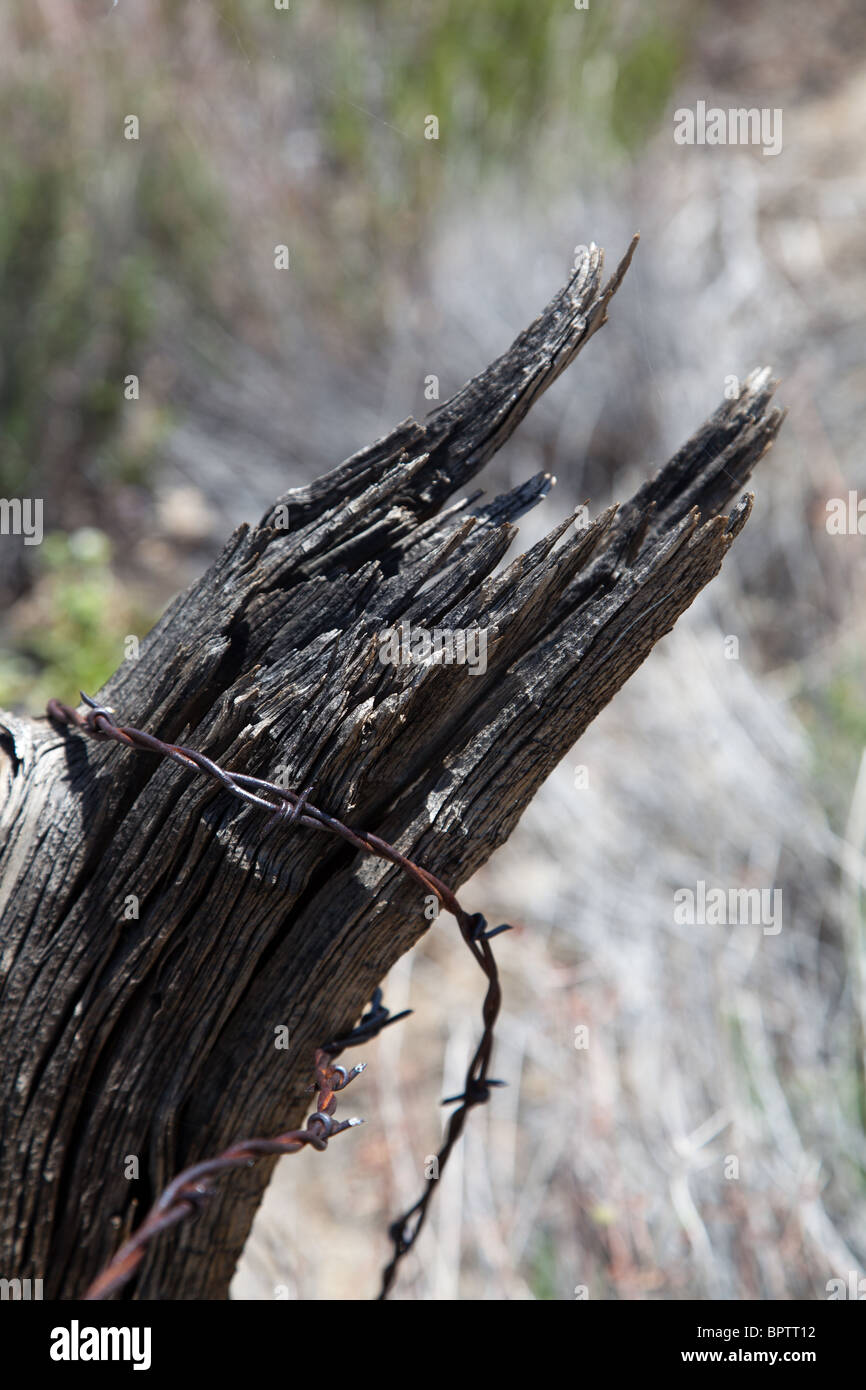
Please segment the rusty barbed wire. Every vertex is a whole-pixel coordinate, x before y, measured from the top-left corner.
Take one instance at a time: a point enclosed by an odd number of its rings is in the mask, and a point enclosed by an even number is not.
[[[136,1231],[119,1249],[83,1295],[85,1302],[106,1299],[130,1281],[144,1257],[148,1244],[164,1231],[195,1214],[214,1189],[214,1180],[228,1170],[250,1166],[262,1155],[283,1155],[297,1152],[307,1145],[321,1151],[326,1149],[328,1140],[347,1129],[364,1123],[357,1117],[338,1122],[332,1119],[337,1094],[366,1068],[366,1063],[359,1063],[349,1071],[333,1062],[328,1052],[320,1048],[315,1054],[315,1089],[318,1093],[317,1111],[309,1117],[305,1128],[287,1131],[275,1137],[239,1140],[216,1156],[193,1165],[182,1171],[169,1183]]]
[[[308,799],[311,788],[299,793],[254,776],[228,771],[204,755],[183,745],[167,743],[146,732],[115,722],[115,711],[80,692],[87,711],[85,715],[56,699],[48,700],[48,718],[98,739],[108,739],[140,751],[152,752],[216,779],[232,796],[272,813],[272,818],[335,834],[359,849],[395,864],[432,893],[457,922],[464,941],[489,982],[482,1007],[483,1032],[466,1072],[463,1091],[441,1103],[459,1105],[450,1117],[443,1142],[436,1156],[439,1177],[463,1129],[470,1109],[489,1100],[490,1088],[506,1084],[488,1076],[501,997],[499,974],[490,940],[511,927],[508,923],[489,930],[483,914],[466,912],[449,886],[375,834],[351,828],[312,805]],[[321,1108],[309,1121],[327,1132],[291,1131],[274,1139],[244,1140],[210,1160],[182,1172],[167,1187],[146,1219],[84,1296],[99,1299],[126,1283],[142,1260],[146,1244],[158,1234],[193,1213],[202,1197],[209,1195],[208,1177],[251,1162],[256,1154],[294,1152],[305,1144],[324,1149],[327,1139],[353,1123],[347,1120],[332,1130],[329,1112],[322,1118]],[[435,1188],[430,1178],[421,1198],[388,1227],[394,1253],[383,1271],[379,1299],[385,1299],[395,1279],[399,1264],[418,1239]],[[324,1057],[336,1057],[343,1048],[363,1042],[411,1011],[390,1017],[377,988],[369,1011],[352,1032],[321,1047],[316,1054],[317,1089]],[[339,1087],[332,1087],[329,1102],[334,1107]],[[331,1065],[330,1073],[346,1071]]]

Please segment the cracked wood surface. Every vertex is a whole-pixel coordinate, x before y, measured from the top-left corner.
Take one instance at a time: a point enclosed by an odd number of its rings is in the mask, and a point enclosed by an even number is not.
[[[630,500],[579,530],[568,521],[502,569],[520,515],[543,498],[552,481],[544,474],[487,503],[476,493],[452,502],[603,323],[635,244],[606,283],[601,252],[592,246],[567,284],[506,353],[420,424],[410,420],[324,477],[279,499],[257,527],[237,529],[210,570],[176,601],[99,694],[122,721],[192,746],[233,769],[314,790],[316,805],[381,835],[457,888],[503,842],[542,781],[718,569],[751,508],[743,487],[781,425],[768,372],[755,373]],[[48,1298],[78,1295],[174,1172],[245,1134],[271,1134],[304,1119],[314,1047],[351,1027],[386,970],[429,928],[421,889],[392,867],[309,830],[268,828],[263,816],[169,762],[53,729],[47,722],[5,715],[0,726],[0,909],[2,916],[3,1141],[0,1156],[0,1235],[5,1276],[40,1277]],[[272,1164],[227,1179],[198,1218],[153,1245],[130,1296],[192,1299],[224,1297]],[[406,620],[428,628],[488,628],[488,672],[473,676],[465,666],[382,665],[376,634]],[[291,1029],[288,1053],[272,1046],[279,1023]],[[140,1180],[122,1177],[129,1154],[140,1156]],[[138,921],[123,920],[129,894],[141,901]]]

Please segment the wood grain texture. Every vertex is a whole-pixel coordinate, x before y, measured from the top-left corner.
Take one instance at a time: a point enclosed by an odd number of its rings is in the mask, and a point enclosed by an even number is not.
[[[384,837],[457,887],[502,844],[545,777],[718,569],[750,512],[743,488],[781,425],[768,372],[754,374],[632,499],[579,531],[567,523],[501,570],[519,516],[545,496],[551,480],[540,475],[494,501],[448,500],[464,488],[597,329],[631,258],[634,246],[606,284],[601,251],[592,248],[568,283],[508,351],[421,424],[410,420],[312,485],[284,495],[256,528],[240,527],[208,573],[173,603],[142,644],[140,660],[123,664],[99,694],[121,721],[191,745],[235,770],[315,788],[315,804]],[[389,967],[429,928],[420,888],[392,868],[311,830],[274,828],[215,785],[159,760],[6,714],[0,727],[0,908],[2,915],[0,1234],[3,1275],[42,1278],[48,1298],[78,1295],[168,1179],[179,1169],[245,1135],[274,1133],[304,1119],[312,1055],[319,1042],[349,1029]],[[153,1246],[130,1297],[223,1298],[271,1169],[264,1163],[227,1181],[199,1218]],[[382,665],[376,634],[404,620],[426,627],[488,629],[488,670],[482,677],[461,666]],[[141,1180],[123,1178],[124,1157],[140,1156]],[[272,1045],[279,1023],[291,1029],[288,1053]],[[139,921],[122,918],[128,894],[140,898]],[[278,504],[289,507],[289,530],[276,528]]]

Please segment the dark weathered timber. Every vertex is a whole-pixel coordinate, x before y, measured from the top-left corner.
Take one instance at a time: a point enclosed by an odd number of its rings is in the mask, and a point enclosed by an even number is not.
[[[601,515],[583,532],[566,525],[500,571],[517,519],[551,484],[544,475],[489,503],[447,502],[486,462],[602,323],[634,248],[605,286],[602,253],[593,247],[562,291],[508,352],[421,424],[411,420],[309,487],[287,494],[290,530],[274,529],[277,512],[235,532],[212,568],[169,608],[142,645],[140,660],[122,665],[99,694],[122,721],[191,745],[237,770],[315,788],[316,805],[380,834],[457,887],[503,842],[544,778],[715,573],[749,512],[742,488],[781,425],[767,372],[752,375],[737,402],[727,402],[625,506]],[[164,762],[7,714],[0,728],[3,1142],[0,1157],[1,1273],[43,1279],[47,1298],[76,1296],[173,1172],[246,1134],[275,1132],[304,1118],[314,1047],[351,1026],[388,968],[429,928],[420,889],[391,867],[308,830],[275,830],[218,788]],[[222,1298],[270,1172],[264,1164],[227,1182],[197,1220],[153,1247],[132,1293],[136,1298]],[[471,676],[465,667],[387,667],[377,660],[377,632],[405,618],[428,627],[488,626],[488,674]],[[141,1157],[141,1180],[128,1183],[122,1165],[130,1153]],[[291,1051],[274,1050],[274,1026],[291,1029]],[[141,899],[138,922],[122,917],[129,893]]]

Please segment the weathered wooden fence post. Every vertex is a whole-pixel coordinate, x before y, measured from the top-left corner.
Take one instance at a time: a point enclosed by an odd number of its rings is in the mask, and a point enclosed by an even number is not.
[[[126,723],[190,744],[234,770],[314,788],[317,805],[383,836],[456,887],[501,845],[544,778],[717,570],[750,510],[741,490],[781,424],[767,372],[754,375],[629,502],[581,529],[566,523],[503,571],[496,569],[514,534],[513,522],[549,489],[544,475],[491,502],[451,502],[602,323],[633,251],[604,285],[601,252],[592,247],[567,285],[510,349],[421,425],[411,419],[325,477],[280,499],[258,527],[237,530],[212,568],[172,605],[142,644],[140,660],[120,667],[98,696]],[[7,714],[0,725],[0,906],[2,910],[0,1274],[43,1279],[46,1298],[77,1297],[173,1173],[245,1133],[272,1133],[304,1118],[314,1048],[352,1025],[387,969],[428,929],[423,891],[393,868],[303,828],[267,828],[261,814],[166,761]],[[227,1182],[196,1220],[153,1246],[132,1291],[134,1298],[223,1298],[270,1171],[265,1163]],[[465,664],[388,664],[379,659],[379,633],[400,625],[486,633],[486,672]],[[279,1024],[290,1029],[289,1051],[273,1046]],[[140,1161],[137,1181],[123,1175],[130,1155]]]

